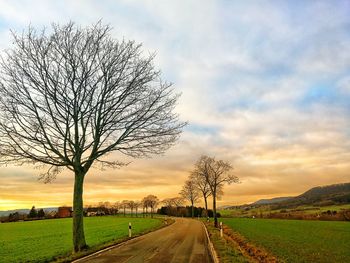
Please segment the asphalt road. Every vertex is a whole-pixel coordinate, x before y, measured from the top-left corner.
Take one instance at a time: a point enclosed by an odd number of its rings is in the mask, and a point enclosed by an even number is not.
[[[178,218],[176,222],[169,226],[129,241],[117,247],[94,255],[79,261],[79,263],[86,262],[94,262],[98,263],[107,262],[118,262],[139,263],[143,262],[166,263],[212,263],[212,261],[208,250],[208,246],[205,231],[202,223],[194,219],[186,219]]]

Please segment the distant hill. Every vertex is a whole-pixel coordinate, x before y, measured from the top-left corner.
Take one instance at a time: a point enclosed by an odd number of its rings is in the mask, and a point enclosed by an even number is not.
[[[332,198],[336,195],[350,194],[350,183],[344,183],[342,184],[336,184],[324,186],[314,187],[300,195],[296,198],[312,199],[316,199],[321,198],[328,197]]]
[[[0,217],[3,216],[7,216],[12,213],[18,212],[20,214],[28,214],[30,210],[31,209],[14,209],[16,210],[12,210],[0,211]],[[42,209],[46,212],[56,211],[59,209],[56,207],[47,207],[49,208],[44,208]],[[37,210],[42,208],[36,208]]]
[[[269,205],[273,209],[280,209],[294,207],[304,205],[314,205],[323,206],[337,204],[346,204],[350,203],[350,183],[343,183],[341,184],[337,184],[322,186],[315,187],[310,189],[302,194],[298,196],[292,197],[280,197],[269,199],[261,199],[253,203],[249,204],[241,205],[240,207],[258,206]],[[238,206],[228,206],[224,209],[233,209]]]
[[[342,184],[338,184],[316,187],[312,188],[302,194],[291,199],[281,203],[288,206],[305,205],[324,205],[339,204],[350,203],[350,183],[344,183]]]
[[[261,199],[251,204],[254,205],[264,205],[277,203],[289,200],[290,199],[295,197],[275,197],[277,198],[265,199]]]
[[[273,207],[278,208],[282,208],[293,207],[303,205],[320,205],[320,206],[324,205],[343,204],[350,203],[350,183],[345,183],[341,184],[336,184],[324,186],[314,187],[300,195],[278,203],[272,204]]]

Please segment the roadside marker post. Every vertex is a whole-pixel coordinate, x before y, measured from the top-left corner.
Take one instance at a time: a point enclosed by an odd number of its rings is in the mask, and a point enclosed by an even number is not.
[[[223,237],[223,226],[221,221],[220,224],[220,236]]]
[[[129,232],[129,237],[133,236],[132,235],[132,229],[131,222],[129,222],[129,228],[128,226]]]

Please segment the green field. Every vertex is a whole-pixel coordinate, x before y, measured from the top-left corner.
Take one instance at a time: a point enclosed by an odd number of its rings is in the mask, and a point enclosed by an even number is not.
[[[58,256],[69,256],[72,250],[72,218],[65,219],[57,219],[0,224],[0,262],[44,262],[49,261]],[[100,247],[101,244],[115,242],[124,239],[128,236],[128,223],[132,222],[133,233],[136,234],[159,227],[162,223],[160,219],[140,218],[125,218],[110,216],[102,217],[88,217],[84,218],[85,232],[86,240],[89,247]]]
[[[222,218],[221,221],[232,229],[238,232],[251,242],[256,245],[265,249],[284,261],[289,262],[350,262],[350,222],[320,221],[292,220],[266,219],[258,219],[238,218],[226,219]]]
[[[267,215],[271,213],[278,213],[282,210],[285,210],[285,212],[292,213],[315,214],[319,214],[323,212],[329,211],[335,211],[339,212],[343,210],[350,209],[350,204],[343,204],[341,205],[318,206],[305,205],[292,208],[280,209],[273,209],[268,205],[263,205],[259,207],[253,208],[240,207],[232,209],[224,209],[218,211],[222,217],[252,217],[253,215],[258,216],[263,215]]]

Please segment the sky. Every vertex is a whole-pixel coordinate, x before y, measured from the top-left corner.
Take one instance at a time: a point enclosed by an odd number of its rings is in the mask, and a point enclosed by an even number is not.
[[[161,156],[153,156],[149,159],[133,159],[129,165],[120,169],[91,170],[85,180],[84,196],[85,204],[92,204],[101,201],[138,200],[149,194],[156,194],[160,199],[177,196],[196,161],[203,154],[230,162],[234,167],[234,174],[240,178],[241,184],[226,185],[219,205],[235,205],[252,202],[262,198],[298,195],[314,186],[350,182],[350,15],[350,1],[195,1],[183,0],[141,1],[137,0],[123,1],[35,1],[8,1],[0,0],[0,51],[12,47],[10,30],[20,32],[30,24],[37,28],[50,27],[51,23],[65,23],[72,21],[82,26],[89,26],[100,20],[113,28],[111,34],[116,39],[127,39],[142,43],[145,53],[156,52],[155,64],[162,72],[162,78],[173,83],[175,90],[182,93],[175,111],[180,114],[180,119],[189,123],[184,130],[177,144]],[[66,170],[52,183],[46,184],[38,180],[39,171],[29,166],[5,166],[0,168],[0,210],[22,208],[72,205],[73,175]]]

